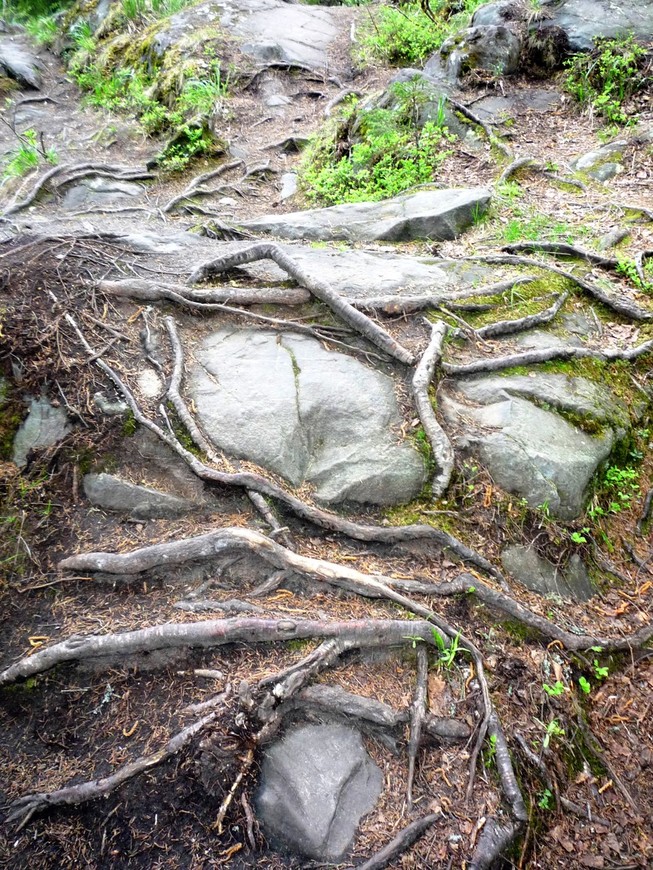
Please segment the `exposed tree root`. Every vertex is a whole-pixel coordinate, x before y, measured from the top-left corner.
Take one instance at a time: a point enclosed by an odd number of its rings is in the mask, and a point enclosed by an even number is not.
[[[416,841],[424,835],[440,816],[440,813],[427,815],[413,822],[407,826],[392,840],[369,860],[357,866],[357,870],[382,870],[408,850]]]
[[[498,321],[476,329],[476,334],[483,339],[513,334],[549,323],[556,317],[568,298],[569,294],[565,292],[558,295],[554,304],[539,313],[512,320]]]
[[[592,297],[614,311],[624,316],[638,321],[647,322],[653,320],[653,312],[642,308],[630,299],[624,298],[621,289],[615,286],[613,293],[608,293],[596,285],[584,280],[573,274],[549,263],[520,255],[508,254],[494,254],[490,255],[475,255],[463,258],[466,262],[481,262],[500,265],[523,265],[532,268],[538,268],[552,272],[572,282],[585,291]]]
[[[176,196],[167,203],[163,208],[163,213],[170,213],[177,205],[193,196],[199,196],[210,195],[213,191],[204,189],[202,185],[209,181],[221,176],[234,169],[245,164],[239,159],[223,164],[216,169],[202,174],[192,179],[182,193]]]
[[[56,178],[58,187],[66,184],[72,180],[103,172],[104,177],[110,177],[122,180],[137,177],[151,177],[148,173],[135,170],[129,167],[89,162],[71,165],[61,164],[47,171],[38,181],[28,196],[20,202],[16,202],[3,212],[3,216],[8,217],[24,210],[34,203],[42,191]]]
[[[402,620],[365,620],[344,622],[319,620],[264,618],[234,618],[187,623],[168,623],[128,632],[102,635],[77,636],[53,645],[24,658],[0,672],[0,687],[47,671],[60,664],[98,659],[114,661],[126,656],[168,649],[217,647],[229,643],[258,643],[318,637],[336,637],[345,644],[363,647],[389,647],[406,644],[406,622]],[[432,624],[423,619],[410,622],[411,634],[429,643],[433,643]]]
[[[96,283],[97,289],[109,295],[153,302],[168,300],[191,307],[193,302],[205,306],[210,303],[240,305],[273,304],[292,306],[305,304],[311,297],[309,292],[299,287],[278,288],[272,287],[214,287],[198,290],[181,285],[150,281],[136,278],[128,278],[119,280],[101,280]]]
[[[185,728],[170,739],[167,744],[156,752],[128,763],[109,776],[80,783],[52,791],[25,795],[12,803],[5,822],[9,823],[20,820],[18,829],[24,827],[35,813],[58,806],[79,804],[107,796],[127,781],[144,772],[160,764],[189,744],[194,737],[216,720],[221,711],[215,710]]]
[[[417,754],[422,740],[422,731],[427,705],[428,653],[426,647],[418,646],[416,650],[417,666],[415,691],[410,710],[410,722],[408,751],[407,798],[406,796],[407,811],[411,812],[413,804],[413,786],[415,774]]]
[[[632,361],[643,355],[653,351],[653,339],[634,347],[624,350],[616,349],[594,350],[582,347],[545,348],[485,359],[479,359],[469,363],[463,364],[442,363],[442,370],[452,377],[463,377],[484,372],[495,372],[518,366],[527,366],[554,360],[565,360],[589,358],[604,361],[624,360]]]
[[[408,365],[412,365],[414,361],[412,353],[399,345],[393,337],[332,290],[326,283],[311,277],[277,245],[268,243],[258,243],[239,251],[205,263],[199,267],[189,278],[189,284],[197,283],[234,268],[262,259],[271,259],[301,286],[309,290],[315,297],[324,302],[345,322],[387,354]]]
[[[278,570],[295,572],[368,597],[387,597],[388,590],[430,596],[447,597],[457,595],[473,595],[488,606],[505,613],[571,651],[579,651],[600,645],[605,651],[624,651],[643,646],[653,635],[653,624],[645,626],[633,635],[617,638],[610,638],[567,631],[548,619],[532,612],[504,592],[494,589],[473,575],[462,574],[448,582],[437,584],[391,578],[383,575],[367,575],[349,566],[306,557],[286,549],[268,537],[252,530],[236,527],[223,529],[192,538],[148,546],[128,553],[88,553],[69,557],[58,564],[60,569],[80,574],[95,572],[133,576],[163,566],[174,566],[186,562],[213,558],[240,551],[253,552]]]
[[[528,241],[503,246],[502,250],[508,253],[530,253],[543,252],[562,257],[569,257],[583,260],[590,264],[615,270],[618,265],[618,260],[582,249],[570,244],[560,242]]]
[[[507,158],[512,159],[513,154],[510,148],[494,133],[489,124],[484,121],[464,104],[445,94],[445,99],[450,103],[453,108],[466,118],[483,129],[488,139],[489,143],[499,149]]]
[[[646,494],[640,516],[637,521],[636,530],[638,535],[643,535],[646,524],[649,522],[653,511],[653,488],[650,488]]]
[[[128,404],[137,422],[151,431],[180,456],[200,479],[216,484],[252,490],[277,501],[297,516],[325,529],[344,534],[356,540],[393,544],[414,540],[430,541],[499,580],[503,580],[501,573],[486,559],[444,531],[428,525],[411,525],[399,527],[387,527],[367,525],[353,522],[308,504],[289,493],[280,486],[260,475],[247,472],[222,472],[207,466],[193,454],[184,448],[173,434],[166,432],[144,414],[130,391],[115,371],[100,358],[93,362],[109,377]],[[65,318],[75,332],[84,347],[90,355],[94,353],[73,317],[66,313]]]
[[[438,498],[445,492],[449,485],[454,465],[454,453],[448,437],[437,420],[429,396],[429,388],[432,382],[436,367],[441,357],[443,341],[447,331],[447,326],[442,320],[434,324],[424,321],[431,330],[431,335],[429,343],[415,370],[412,381],[413,396],[417,412],[431,447],[438,471],[433,475],[432,490],[434,498]]]

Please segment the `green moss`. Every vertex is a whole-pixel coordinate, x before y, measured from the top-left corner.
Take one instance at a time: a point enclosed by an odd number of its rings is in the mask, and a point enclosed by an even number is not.
[[[132,411],[128,411],[122,424],[121,433],[123,437],[132,437],[136,432],[138,428],[138,424]]]

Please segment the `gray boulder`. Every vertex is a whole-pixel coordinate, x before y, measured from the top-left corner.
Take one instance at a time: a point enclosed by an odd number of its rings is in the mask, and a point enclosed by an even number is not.
[[[8,39],[3,39],[0,43],[0,73],[14,79],[21,85],[25,85],[36,89],[40,89],[41,79],[39,71],[40,63],[33,53],[27,49]]]
[[[189,388],[200,422],[213,442],[232,456],[248,459],[287,478],[294,486],[308,481],[316,487],[316,497],[325,502],[355,501],[379,504],[392,504],[411,500],[420,491],[425,475],[422,459],[414,448],[397,443],[395,434],[401,425],[392,379],[343,354],[325,350],[316,340],[288,333],[223,328],[206,338],[195,353],[197,363],[191,371]]]
[[[499,75],[506,75],[515,72],[518,68],[521,49],[521,40],[513,30],[503,25],[473,26],[459,31],[443,43],[439,53],[444,63],[448,77],[454,79],[466,72],[476,69],[486,70]]]
[[[275,63],[323,70],[329,67],[329,50],[339,31],[339,11],[315,6],[285,3],[280,0],[241,0],[237,3],[208,1],[184,9],[169,18],[165,26],[158,31],[153,42],[153,49],[159,57],[182,40],[191,48],[189,40],[203,27],[219,25],[235,39],[241,52],[261,64]]]
[[[632,33],[636,37],[650,40],[653,36],[653,0],[620,0],[616,3],[611,0],[545,0],[544,7],[548,15],[550,25],[559,27],[566,34],[570,49],[574,51],[590,50],[596,39],[601,37],[610,38]]]
[[[381,240],[396,242],[415,240],[449,240],[457,237],[485,212],[491,197],[489,190],[481,188],[461,189],[427,190],[378,202],[348,204],[281,215],[270,215],[244,222],[243,226],[247,229],[288,239],[368,241]]]
[[[33,449],[41,449],[53,446],[61,440],[70,432],[72,428],[66,412],[63,408],[53,406],[47,398],[31,399],[28,415],[17,431],[14,441],[12,459],[17,466],[22,467],[26,465],[29,452]]]
[[[566,568],[562,570],[547,560],[540,557],[533,549],[519,545],[507,547],[501,554],[502,563],[506,571],[527,588],[543,596],[554,594],[564,598],[582,602],[591,599],[595,592],[584,564],[577,553],[572,556]]]
[[[96,177],[91,177],[71,187],[67,190],[63,200],[63,207],[68,210],[72,210],[86,206],[103,206],[128,201],[143,194],[143,187],[138,184],[112,179],[108,179]]]
[[[624,151],[627,146],[627,141],[622,139],[613,141],[580,156],[571,163],[572,170],[583,173],[599,181],[607,181],[623,170]]]
[[[605,429],[600,435],[592,436],[582,431],[554,412],[540,408],[520,396],[507,393],[489,393],[482,397],[488,404],[472,405],[475,395],[480,399],[478,384],[472,383],[469,394],[467,381],[461,380],[454,385],[448,384],[439,390],[439,405],[449,425],[460,434],[454,439],[458,450],[475,455],[488,469],[496,483],[504,489],[525,499],[531,508],[546,504],[553,515],[566,520],[574,519],[582,512],[590,482],[599,464],[609,455],[615,439],[612,429]]]
[[[92,504],[105,510],[126,514],[134,519],[167,518],[182,516],[197,507],[193,502],[155,489],[135,484],[105,473],[87,474],[83,480],[84,493]]]
[[[507,24],[511,22],[520,22],[524,20],[526,13],[526,8],[524,3],[519,0],[498,0],[498,2],[489,3],[479,7],[474,13],[471,20],[471,27],[484,26],[499,26]]]
[[[318,725],[299,728],[266,750],[263,760],[261,782],[256,798],[257,815],[265,833],[277,846],[316,860],[337,862],[343,859],[352,844],[360,819],[374,807],[383,786],[383,774],[366,753],[360,734],[352,729],[338,725]]]

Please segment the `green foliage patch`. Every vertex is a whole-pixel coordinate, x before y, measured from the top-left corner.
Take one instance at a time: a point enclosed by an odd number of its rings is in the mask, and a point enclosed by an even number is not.
[[[440,105],[433,119],[421,125],[418,111],[429,103],[429,93],[422,80],[417,78],[409,82],[395,83],[390,90],[395,102],[392,107],[364,109],[357,112],[351,109],[344,123],[332,124],[326,133],[315,138],[307,148],[300,172],[302,183],[308,199],[328,205],[349,202],[374,201],[394,196],[414,186],[432,181],[442,163],[452,152],[448,146],[453,138],[444,124],[444,107]]]
[[[628,123],[630,119],[623,105],[636,93],[653,83],[653,78],[647,68],[648,51],[635,41],[632,36],[614,39],[598,39],[592,52],[574,55],[566,64],[568,71],[565,81],[566,90],[584,107],[590,107],[609,123],[621,125]]]

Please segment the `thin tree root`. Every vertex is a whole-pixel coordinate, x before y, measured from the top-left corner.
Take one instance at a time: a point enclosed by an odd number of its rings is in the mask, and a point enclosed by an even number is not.
[[[391,841],[371,858],[363,863],[357,866],[356,870],[382,870],[402,855],[418,841],[441,816],[441,813],[427,815],[413,822],[407,826]]]
[[[515,334],[550,322],[556,317],[568,298],[568,292],[560,293],[552,306],[536,314],[528,315],[520,319],[499,321],[487,325],[476,330],[476,334],[483,339],[494,338],[504,335]]]
[[[408,768],[406,797],[407,811],[411,812],[413,804],[413,786],[415,773],[417,753],[421,744],[423,724],[426,712],[427,700],[428,654],[426,647],[419,645],[416,650],[417,664],[415,692],[410,709],[410,723],[408,747]]]
[[[454,465],[454,453],[449,439],[437,420],[429,396],[429,389],[437,366],[441,358],[442,344],[447,331],[447,325],[442,321],[433,324],[429,321],[425,321],[431,330],[431,337],[427,347],[415,370],[412,381],[412,388],[415,405],[425,433],[431,446],[437,467],[431,486],[433,497],[438,498],[445,492],[449,485]]]

